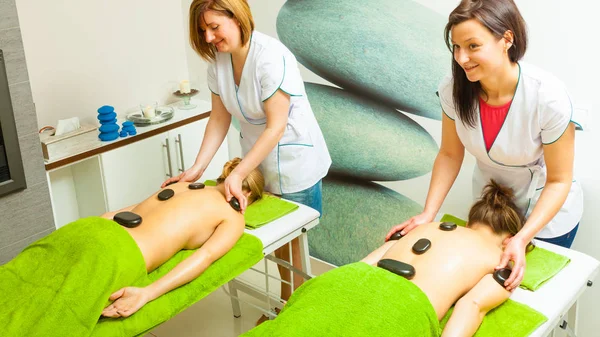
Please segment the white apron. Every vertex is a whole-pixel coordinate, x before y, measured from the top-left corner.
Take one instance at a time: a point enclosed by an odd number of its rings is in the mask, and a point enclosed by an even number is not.
[[[324,139],[307,98],[295,57],[280,41],[258,32],[254,31],[250,43],[249,53],[244,66],[239,87],[235,85],[230,53],[217,53],[216,61],[209,64],[208,73],[208,84],[211,91],[219,96],[229,113],[239,120],[241,128],[240,139],[243,155],[248,153],[266,127],[266,117],[264,109],[264,101],[271,97],[279,89],[290,95],[290,105],[286,129],[280,141],[260,165],[266,184],[265,189],[272,193],[280,194],[297,192],[313,186],[326,175],[331,164],[331,159]]]
[[[517,205],[524,215],[528,217],[538,201],[546,181],[546,167],[543,155],[543,144],[550,144],[559,139],[573,119],[571,102],[568,94],[562,83],[549,74],[525,63],[519,63],[520,69],[519,81],[505,121],[488,153],[486,149],[479,113],[474,128],[467,127],[460,120],[454,108],[452,94],[452,80],[451,76],[443,80],[438,91],[442,107],[447,116],[455,121],[457,133],[464,146],[477,160],[473,176],[473,194],[475,198],[480,198],[484,186],[492,179],[513,189]],[[574,179],[566,200],[556,215],[536,236],[542,238],[551,238],[563,235],[571,231],[580,221],[583,211],[583,195],[579,183]]]

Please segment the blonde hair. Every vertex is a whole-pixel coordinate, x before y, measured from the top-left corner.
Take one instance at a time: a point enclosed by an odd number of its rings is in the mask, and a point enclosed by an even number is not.
[[[243,46],[248,42],[255,27],[251,11],[246,0],[194,0],[190,6],[189,15],[189,21],[190,43],[192,47],[201,57],[207,61],[215,60],[217,51],[214,45],[207,43],[201,28],[201,24],[204,20],[203,14],[209,11],[214,11],[238,21],[240,25],[241,37],[241,42]]]
[[[525,220],[524,216],[519,210],[514,202],[514,195],[513,190],[505,186],[499,184],[492,179],[484,188],[481,199],[474,203],[470,210],[468,218],[468,223],[480,223],[491,227],[495,234],[499,234],[508,233],[514,236],[523,228]],[[528,251],[532,249],[533,245],[529,243],[527,249]]]
[[[263,194],[265,182],[262,174],[258,168],[255,168],[242,182],[242,186],[243,190],[252,192],[248,198],[248,203],[250,204],[255,201],[261,199]],[[237,166],[241,162],[242,158],[236,157],[226,163],[223,168],[222,174],[218,177],[217,182],[219,184],[223,183],[225,180]]]

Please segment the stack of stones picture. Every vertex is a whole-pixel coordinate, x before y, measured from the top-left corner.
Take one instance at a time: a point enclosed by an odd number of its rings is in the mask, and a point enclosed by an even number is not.
[[[117,139],[119,136],[119,126],[117,123],[117,115],[114,111],[114,107],[105,105],[98,109],[98,119],[101,125],[99,129],[100,133],[99,136],[100,140],[105,141],[111,141]]]
[[[376,0],[368,1],[346,0],[288,0],[279,12],[276,25],[279,39],[292,51],[301,65],[340,88],[306,82],[307,95],[326,140],[333,162],[328,175],[323,182],[323,213],[319,226],[309,232],[310,255],[338,266],[359,260],[381,245],[391,227],[422,211],[423,205],[375,182],[408,180],[431,172],[438,147],[431,135],[405,113],[441,121],[441,110],[436,93],[438,83],[449,71],[451,57],[443,41],[445,17],[417,3],[407,0]]]

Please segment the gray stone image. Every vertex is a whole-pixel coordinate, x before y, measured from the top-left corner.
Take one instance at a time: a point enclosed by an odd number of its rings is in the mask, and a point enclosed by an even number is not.
[[[386,103],[391,107],[426,117],[441,120],[441,110],[435,93],[439,82],[450,69],[451,55],[443,42],[443,31],[446,20],[443,16],[413,1],[407,0],[372,0],[368,1],[350,0],[288,0],[280,11],[277,20],[277,31],[279,38],[295,55],[300,63],[323,78],[345,89]]]

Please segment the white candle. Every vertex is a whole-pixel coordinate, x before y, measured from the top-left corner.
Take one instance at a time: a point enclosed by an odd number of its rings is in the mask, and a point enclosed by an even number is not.
[[[155,116],[155,108],[149,105],[148,104],[143,110],[144,117],[149,118],[154,118]]]
[[[179,86],[180,88],[180,93],[186,94],[191,92],[190,85],[189,81],[188,80],[185,80],[181,81]]]

